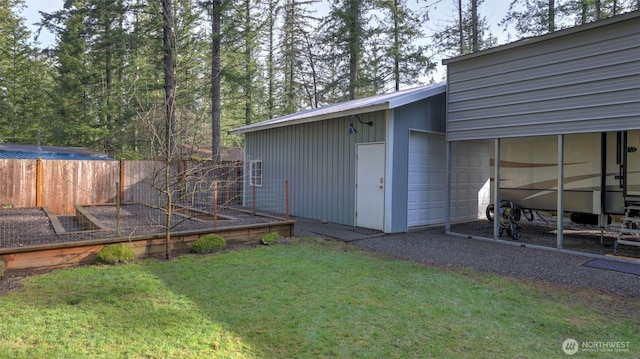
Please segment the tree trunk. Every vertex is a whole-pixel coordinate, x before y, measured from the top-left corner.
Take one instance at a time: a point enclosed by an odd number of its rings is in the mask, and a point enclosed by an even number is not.
[[[267,77],[268,85],[267,104],[268,118],[270,119],[274,117],[275,107],[275,87],[274,78],[275,74],[274,63],[275,41],[274,37],[275,35],[275,24],[277,12],[277,7],[278,1],[270,1],[268,23],[268,32],[269,37],[267,67]]]
[[[164,74],[165,106],[165,130],[166,134],[165,143],[166,147],[165,152],[166,160],[170,161],[171,157],[175,152],[175,141],[174,137],[175,133],[175,90],[176,86],[175,81],[175,74],[174,51],[175,48],[174,37],[173,0],[162,0],[162,8],[164,20],[163,37],[163,52]]]
[[[463,5],[462,0],[458,0],[458,22],[459,44],[459,51],[461,56],[465,53],[464,48],[464,42],[463,21]]]
[[[170,242],[171,232],[172,202],[169,178],[170,174],[169,168],[172,157],[175,153],[175,142],[174,138],[175,130],[175,87],[174,38],[173,27],[174,25],[172,0],[162,0],[162,9],[164,18],[163,39],[164,86],[165,92],[165,118],[166,116],[165,129],[166,134],[165,143],[165,157],[166,162],[164,190],[167,196],[166,208],[165,239],[165,253],[166,259],[170,259]]]
[[[472,30],[471,28],[472,34],[472,52],[476,52],[479,51],[479,47],[478,24],[478,11],[477,6],[478,8],[477,0],[471,0],[471,9],[472,13],[471,24]]]
[[[220,161],[221,132],[221,91],[220,70],[221,72],[220,57],[221,29],[220,4],[220,0],[213,0],[211,12],[212,35],[211,75],[211,100],[212,136],[212,160],[216,163]]]
[[[555,0],[549,0],[548,7],[548,13],[549,25],[548,23],[549,28],[548,29],[549,33],[555,32]]]
[[[360,0],[350,0],[349,17],[349,74],[349,99],[351,100],[356,99],[357,95],[358,71],[358,65],[359,61],[361,28],[360,19],[360,6],[361,8]]]
[[[245,3],[245,20],[244,18],[246,36],[245,43],[244,59],[245,63],[245,74],[246,78],[244,88],[245,86],[245,124],[248,125],[252,124],[252,107],[253,71],[251,67],[252,57],[252,34],[251,27],[252,29],[250,6],[250,1],[246,0]]]
[[[398,9],[399,7],[398,0],[394,0],[393,18],[394,22],[394,73],[395,91],[399,91],[400,87],[400,70],[399,66],[400,58],[399,60],[400,55],[400,51],[399,46],[400,48],[399,34],[400,30],[399,28]]]

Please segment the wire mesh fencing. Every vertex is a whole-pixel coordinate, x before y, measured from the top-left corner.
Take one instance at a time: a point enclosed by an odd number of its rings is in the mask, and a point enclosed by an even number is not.
[[[243,176],[237,165],[222,165],[209,162],[182,162],[169,164],[159,161],[127,161],[126,166],[115,164],[103,165],[104,173],[92,168],[91,175],[73,170],[58,178],[41,193],[43,206],[23,208],[7,205],[0,207],[0,248],[8,248],[114,237],[131,237],[162,234],[167,232],[195,231],[228,226],[238,226],[289,219],[288,185],[286,180],[262,181],[258,187],[248,178]],[[48,201],[47,193],[55,193],[56,202]],[[55,204],[50,207],[46,203]]]

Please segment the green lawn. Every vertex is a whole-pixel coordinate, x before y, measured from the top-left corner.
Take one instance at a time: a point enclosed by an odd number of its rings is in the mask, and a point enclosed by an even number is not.
[[[619,298],[585,290],[569,291],[479,273],[470,270],[456,271],[441,270],[373,254],[339,243],[307,239],[290,244],[236,250],[208,256],[187,255],[168,261],[147,260],[120,266],[93,266],[62,270],[28,278],[21,289],[0,296],[0,357],[5,358],[300,358],[336,357],[344,358],[569,358],[560,348],[565,339],[573,338],[580,342],[628,342],[629,351],[605,352],[578,352],[573,358],[596,357],[636,357],[640,351],[640,303],[628,305],[625,311],[611,309],[621,303]]]

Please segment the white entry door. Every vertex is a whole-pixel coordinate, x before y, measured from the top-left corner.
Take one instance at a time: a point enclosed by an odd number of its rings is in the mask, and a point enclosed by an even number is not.
[[[358,144],[356,164],[357,168],[356,177],[356,226],[370,229],[383,230],[384,221],[385,165],[385,143],[374,143],[372,144]]]

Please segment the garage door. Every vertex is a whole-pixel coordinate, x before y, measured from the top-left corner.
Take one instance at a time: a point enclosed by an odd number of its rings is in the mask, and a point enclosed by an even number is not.
[[[408,201],[408,227],[444,223],[446,204],[446,192],[447,188],[446,181],[446,141],[444,135],[411,131],[409,142],[409,170]]]

